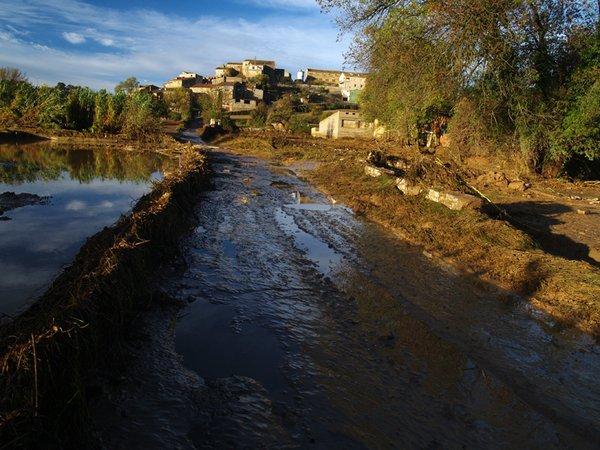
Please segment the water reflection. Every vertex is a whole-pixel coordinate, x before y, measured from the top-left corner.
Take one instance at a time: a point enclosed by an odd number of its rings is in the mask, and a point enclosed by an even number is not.
[[[0,192],[28,193],[52,197],[47,205],[36,205],[19,208],[6,213],[12,220],[0,222],[0,313],[14,315],[24,308],[30,301],[43,292],[62,267],[70,262],[86,238],[117,220],[121,214],[126,213],[138,198],[149,191],[153,182],[161,179],[164,171],[172,165],[172,161],[160,155],[147,153],[112,151],[108,149],[78,149],[53,146],[45,143],[24,145],[0,145]]]
[[[166,158],[154,153],[126,152],[116,152],[108,148],[97,148],[93,150],[51,145],[47,143],[24,145],[0,145],[0,182],[10,184],[18,184],[39,181],[58,180],[66,171],[72,180],[87,183],[99,179],[147,182],[154,172],[164,164]]]

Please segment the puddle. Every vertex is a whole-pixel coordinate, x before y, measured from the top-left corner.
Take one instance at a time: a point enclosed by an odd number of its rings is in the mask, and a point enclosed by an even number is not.
[[[285,213],[283,209],[278,209],[274,215],[278,224],[285,233],[293,238],[296,246],[306,254],[307,258],[315,264],[321,274],[329,276],[336,267],[339,267],[342,257],[327,244],[299,228],[295,221],[293,216]],[[303,209],[319,211],[328,211],[319,207],[327,207],[330,205],[306,204],[292,205],[298,209]]]

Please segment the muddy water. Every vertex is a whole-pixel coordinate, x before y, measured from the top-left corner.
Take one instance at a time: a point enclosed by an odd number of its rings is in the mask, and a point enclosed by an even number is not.
[[[131,344],[133,357],[118,383],[112,374],[100,402],[93,407],[99,439],[106,448],[377,448],[598,448],[600,388],[595,378],[600,371],[600,348],[587,337],[561,330],[518,299],[462,277],[424,257],[418,249],[404,244],[386,231],[357,217],[345,207],[333,204],[287,169],[213,150],[214,188],[203,195],[196,210],[200,222],[186,244],[186,264],[165,274],[163,288],[187,305],[178,312],[172,308],[153,312]]]
[[[188,431],[178,435],[178,445],[205,448],[250,448],[265,447],[314,448],[540,448],[594,448],[598,443],[600,426],[600,386],[595,379],[600,372],[599,346],[584,336],[559,330],[520,300],[475,283],[425,258],[417,248],[407,246],[383,229],[358,218],[342,206],[334,205],[287,169],[213,150],[214,188],[203,197],[197,210],[199,225],[187,244],[187,270],[171,275],[167,285],[170,293],[187,303],[175,328],[175,350],[182,356],[183,372],[196,381],[186,390],[178,425],[186,424]],[[167,424],[169,406],[166,400],[154,412],[154,418],[172,437],[175,427]],[[155,445],[165,444],[157,434]]]
[[[93,150],[44,144],[0,145],[0,193],[8,192],[36,194],[49,199],[41,204],[31,205],[7,211],[0,222],[0,315],[15,315],[26,307],[43,292],[64,266],[69,264],[86,238],[116,221],[120,215],[129,211],[138,198],[150,190],[153,182],[162,178],[162,170],[170,165],[165,158],[152,154],[116,151],[99,148]]]

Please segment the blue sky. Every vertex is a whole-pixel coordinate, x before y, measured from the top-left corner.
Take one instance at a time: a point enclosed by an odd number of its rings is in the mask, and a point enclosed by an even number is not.
[[[142,82],[160,84],[185,69],[209,75],[223,62],[248,58],[275,59],[278,65],[295,73],[299,69],[307,67],[330,68],[345,68],[343,55],[348,46],[349,37],[340,37],[331,17],[321,14],[314,0],[119,0],[84,1],[80,0],[0,0],[0,66],[19,67],[33,82],[51,84],[61,81],[100,88],[111,88],[119,81],[129,76],[135,76]]]

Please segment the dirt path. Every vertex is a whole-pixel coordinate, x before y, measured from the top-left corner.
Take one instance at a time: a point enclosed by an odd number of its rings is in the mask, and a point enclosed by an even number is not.
[[[510,223],[534,237],[544,251],[568,259],[585,261],[598,267],[600,266],[600,183],[570,183],[558,180],[536,181],[533,188],[523,192],[517,192],[495,186],[479,186],[499,206],[507,210],[512,219]]]
[[[406,245],[382,228],[358,219],[345,207],[332,204],[289,169],[214,149],[211,153],[215,187],[204,196],[197,209],[199,224],[187,244],[187,269],[167,275],[166,288],[171,295],[187,303],[175,328],[174,347],[183,359],[174,361],[169,349],[140,358],[132,367],[134,380],[122,389],[127,400],[119,405],[119,424],[104,423],[103,432],[121,449],[143,441],[146,447],[235,448],[423,448],[427,447],[520,448],[594,448],[600,439],[600,387],[596,381],[600,368],[600,348],[590,338],[574,332],[553,330],[552,324],[520,300],[458,276],[449,268],[438,268],[417,249]]]

